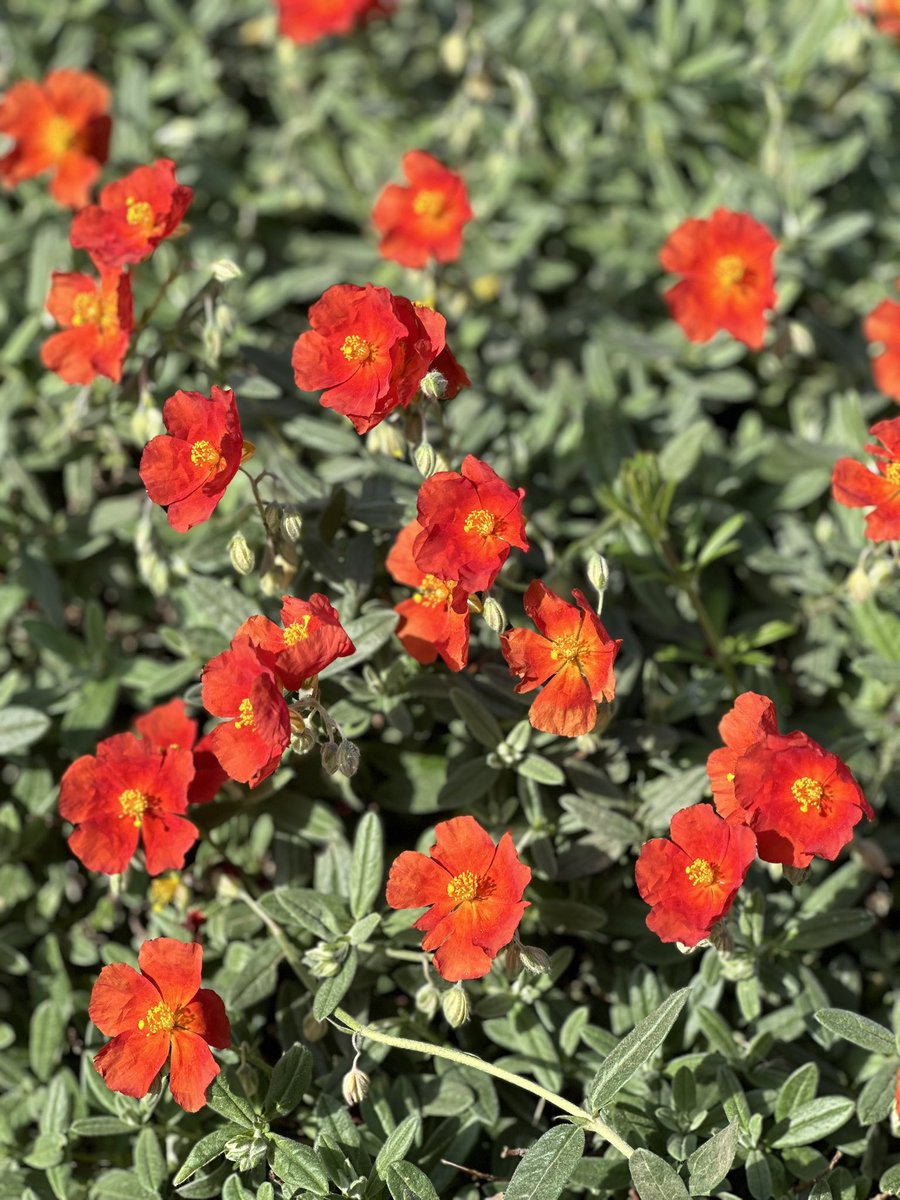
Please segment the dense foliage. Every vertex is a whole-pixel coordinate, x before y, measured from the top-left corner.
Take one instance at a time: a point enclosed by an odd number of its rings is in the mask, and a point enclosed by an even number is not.
[[[834,461],[861,455],[869,425],[897,411],[874,386],[861,322],[893,289],[900,242],[896,140],[900,46],[844,0],[503,0],[408,0],[347,36],[300,47],[280,37],[267,0],[8,0],[0,24],[0,89],[60,66],[92,70],[112,91],[112,140],[104,181],[165,156],[195,193],[183,235],[163,242],[134,275],[136,329],[121,381],[69,386],[40,363],[51,273],[85,269],[45,180],[26,181],[0,199],[0,447],[0,666],[0,915],[0,1199],[306,1198],[314,1196],[407,1200],[641,1195],[857,1200],[900,1191],[896,1114],[900,957],[892,925],[893,871],[900,862],[900,598],[893,545],[866,542],[863,516],[831,499]],[[384,560],[422,485],[422,423],[414,411],[363,436],[294,383],[290,354],[311,306],[331,285],[372,283],[435,305],[448,321],[448,343],[472,381],[425,429],[445,467],[475,455],[524,492],[530,550],[509,556],[498,593],[508,620],[522,627],[524,591],[538,577],[567,598],[610,563],[601,619],[617,640],[616,694],[594,731],[574,740],[533,730],[501,654],[496,625],[473,613],[469,668],[420,667],[395,640],[397,588]],[[72,858],[58,810],[59,780],[71,762],[157,704],[182,695],[202,722],[200,674],[247,618],[317,592],[329,596],[356,648],[321,671],[321,701],[360,753],[357,771],[323,771],[323,755],[301,742],[257,788],[227,782],[216,801],[190,810],[201,839],[182,873],[96,875]],[[817,860],[794,886],[778,866],[752,865],[725,940],[684,955],[649,932],[633,869],[642,842],[666,834],[674,812],[710,796],[705,764],[723,714],[743,690],[773,697],[785,728],[804,730],[849,764],[876,813],[836,863]],[[205,1108],[186,1114],[164,1088],[141,1101],[109,1092],[90,1062],[105,1038],[88,1019],[89,994],[104,964],[136,964],[141,943],[160,936],[203,942],[203,983],[222,995],[233,1036]],[[529,970],[503,959],[461,993],[434,973],[408,911],[388,909],[383,888],[397,854],[431,847],[435,823],[463,814],[512,839],[531,876],[520,933]],[[678,223],[721,207],[750,213],[776,236],[777,309],[760,352],[726,336],[692,345],[665,308],[659,250]],[[209,521],[176,533],[146,494],[138,466],[172,392],[216,387],[234,389],[245,436],[255,444],[264,522],[246,476],[236,476]],[[380,258],[371,208],[413,148],[424,148],[463,174],[474,213],[459,261],[418,272]],[[374,1032],[469,1052],[563,1100],[574,1123],[558,1123],[551,1103],[457,1058],[400,1049],[326,1022],[337,1006]],[[636,1152],[630,1162],[592,1126],[585,1104]]]

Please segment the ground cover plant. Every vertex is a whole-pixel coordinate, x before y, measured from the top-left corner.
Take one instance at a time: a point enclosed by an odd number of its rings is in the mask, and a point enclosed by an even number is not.
[[[430,0],[148,0],[148,4],[10,0],[0,21],[0,239],[4,261],[0,358],[0,755],[0,1199],[339,1198],[370,1200],[746,1197],[857,1200],[900,1194],[900,966],[893,903],[900,848],[900,586],[900,359],[896,129],[900,14],[892,0],[656,0],[509,2]]]

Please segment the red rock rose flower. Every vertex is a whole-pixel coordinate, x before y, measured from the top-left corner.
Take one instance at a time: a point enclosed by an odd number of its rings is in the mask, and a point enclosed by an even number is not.
[[[765,227],[747,214],[718,208],[707,220],[688,219],[669,236],[659,256],[664,270],[685,277],[664,295],[671,313],[691,341],[705,342],[722,329],[754,349],[762,347],[766,325],[765,312],[776,304],[772,258],[779,244]]]
[[[79,209],[88,203],[91,189],[107,157],[111,123],[108,114],[110,95],[105,85],[92,74],[75,70],[61,69],[50,72],[43,82],[28,80],[13,85],[0,100],[0,133],[14,140],[14,146],[0,161],[0,178],[9,187],[49,170],[53,172],[50,188],[51,195],[62,205]]]
[[[417,521],[412,521],[402,529],[386,558],[386,568],[396,582],[413,587],[416,594],[394,607],[400,618],[397,635],[405,650],[422,665],[432,664],[439,655],[451,670],[460,671],[467,665],[470,633],[470,616],[467,593],[454,581],[423,573],[416,563],[413,553],[413,545],[422,528]]]
[[[872,368],[875,384],[882,393],[896,400],[900,400],[900,303],[890,300],[885,300],[874,309],[865,319],[863,329],[867,341],[872,344],[880,344],[882,348],[872,361]]]
[[[469,454],[464,460],[460,472],[439,472],[424,481],[418,493],[418,520],[422,528],[413,547],[414,559],[424,574],[431,573],[439,578],[454,579],[468,592],[482,591],[492,585],[513,547],[528,550],[522,513],[523,488],[514,490],[487,464]]]
[[[113,1038],[94,1056],[93,1065],[110,1090],[138,1098],[146,1095],[171,1054],[169,1084],[174,1102],[190,1113],[204,1107],[206,1089],[220,1070],[208,1047],[227,1048],[231,1045],[230,1026],[221,997],[212,990],[201,988],[202,947],[165,937],[143,942],[138,957],[140,973],[122,962],[104,966],[92,990],[89,1008],[90,1019],[103,1035]]]
[[[53,272],[51,289],[46,306],[49,313],[64,330],[45,340],[39,355],[44,365],[69,384],[90,384],[99,374],[119,382],[134,325],[130,276],[118,270],[100,267],[98,280],[85,274]]]
[[[671,820],[671,838],[654,838],[644,844],[636,865],[636,882],[641,898],[652,907],[645,923],[663,942],[678,942],[691,947],[708,937],[713,927],[727,914],[756,854],[756,841],[752,832],[744,826],[731,825],[717,816],[709,805],[700,804],[678,811]]]
[[[279,29],[283,35],[300,44],[310,44],[330,35],[343,35],[348,33],[362,20],[389,13],[393,7],[393,0],[276,0],[279,16]]]
[[[869,9],[871,13],[878,31],[889,36],[900,38],[900,0],[873,0]]]
[[[431,257],[442,263],[456,261],[461,251],[463,226],[473,217],[463,179],[435,158],[421,150],[413,150],[404,155],[402,166],[409,186],[389,184],[380,195],[373,210],[373,222],[382,237],[378,248],[382,256],[413,268],[424,267]]]
[[[343,628],[337,611],[324,594],[314,593],[307,601],[284,595],[281,613],[282,627],[262,616],[253,616],[243,623],[235,633],[232,643],[245,642],[266,652],[271,658],[275,674],[281,686],[290,691],[299,690],[309,680],[338,658],[354,654],[355,647]]]
[[[131,734],[119,734],[98,743],[96,756],[86,755],[74,761],[61,778],[59,815],[76,825],[69,838],[70,849],[89,870],[118,875],[127,868],[142,840],[148,875],[183,866],[186,854],[200,836],[196,827],[182,815],[186,812],[188,789],[195,771],[190,750],[177,748],[162,750]]]
[[[601,622],[581,591],[572,591],[578,607],[568,603],[537,580],[529,586],[524,599],[525,610],[540,632],[517,628],[501,634],[501,649],[511,672],[522,680],[515,687],[516,693],[526,693],[547,683],[530,707],[529,718],[532,726],[540,730],[568,737],[577,737],[592,730],[596,723],[598,702],[613,700],[615,691],[613,663],[622,641],[610,638]]]
[[[141,166],[123,178],[104,187],[100,192],[98,205],[87,206],[74,216],[70,232],[70,241],[73,247],[87,250],[95,263],[115,268],[149,259],[156,246],[176,230],[192,200],[192,188],[176,183],[174,161],[162,158],[149,166]]]
[[[707,771],[711,783],[715,807],[720,816],[734,824],[746,824],[746,813],[736,800],[734,784],[737,760],[749,749],[761,741],[768,733],[778,733],[775,707],[770,698],[748,691],[738,696],[733,707],[722,719],[718,727],[725,746],[715,750],[708,756]]]
[[[497,845],[472,816],[461,816],[437,824],[430,856],[406,850],[396,859],[389,874],[386,897],[389,905],[397,909],[431,906],[412,926],[426,933],[422,949],[435,952],[433,965],[443,978],[451,981],[482,977],[488,973],[497,954],[511,940],[529,903],[521,897],[531,878],[531,870],[520,862],[509,832],[505,833]]]
[[[214,754],[229,777],[254,787],[275,771],[290,740],[291,731],[289,711],[276,678],[272,656],[254,648],[247,641],[240,641],[207,663],[202,674],[202,695],[204,707],[212,714],[226,719],[210,733],[210,743]]]
[[[183,533],[210,517],[240,466],[244,452],[244,441],[234,394],[231,390],[213,386],[210,398],[195,392],[178,391],[164,403],[163,420],[169,434],[156,436],[145,446],[140,465],[140,475],[151,501],[167,507],[167,517],[171,528]]]
[[[900,417],[877,423],[868,430],[871,436],[880,440],[884,448],[874,445],[867,445],[866,450],[876,457],[876,472],[871,471],[855,460],[848,458],[839,459],[834,468],[832,486],[835,500],[848,507],[875,507],[865,517],[865,537],[874,542],[900,540]]]
[[[206,735],[198,740],[198,723],[189,717],[183,700],[176,698],[145,713],[134,722],[135,731],[152,745],[161,750],[176,748],[186,749],[192,752],[195,773],[189,787],[187,796],[189,804],[202,804],[213,800],[227,778],[211,749],[211,735]]]

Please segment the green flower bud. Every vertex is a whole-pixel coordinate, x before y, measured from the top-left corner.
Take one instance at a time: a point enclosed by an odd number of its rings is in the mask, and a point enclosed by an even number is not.
[[[488,596],[483,601],[482,615],[486,623],[493,633],[500,634],[506,628],[507,620],[505,612],[499,602],[492,597]]]
[[[292,734],[289,747],[292,752],[301,755],[307,754],[315,745],[315,735],[306,728]]]
[[[452,1028],[460,1028],[469,1018],[470,1007],[467,994],[460,984],[458,984],[443,994],[441,1002],[444,1017]]]
[[[423,443],[416,447],[414,454],[414,461],[417,469],[423,478],[427,478],[433,474],[435,469],[436,455],[434,448],[430,443]]]
[[[249,1171],[264,1159],[267,1151],[268,1141],[261,1130],[240,1132],[224,1144],[224,1157],[234,1163],[239,1171]]]
[[[241,277],[243,273],[239,266],[232,260],[225,258],[217,260],[211,264],[210,269],[211,275],[217,282],[226,283],[237,278]]]
[[[323,979],[331,978],[338,973],[343,959],[346,955],[346,947],[337,947],[328,943],[320,942],[304,952],[302,961],[316,978]]]
[[[255,555],[242,533],[238,532],[231,539],[228,544],[228,552],[231,563],[235,571],[241,575],[249,575],[255,568]]]
[[[427,982],[419,988],[415,995],[414,1001],[416,1010],[423,1014],[429,1021],[434,1018],[441,1004],[441,995],[437,988]]]
[[[420,384],[420,388],[424,396],[430,399],[437,400],[443,399],[446,394],[447,385],[447,381],[446,377],[436,370],[431,370],[425,375]]]
[[[366,436],[366,447],[369,452],[375,454],[383,454],[398,459],[404,459],[406,452],[406,443],[398,427],[394,423],[382,422],[369,432]]]
[[[264,507],[264,521],[268,534],[277,535],[280,531],[284,511],[283,506],[275,502],[269,502]]]
[[[301,513],[295,508],[286,507],[283,512],[281,518],[281,532],[292,542],[296,542],[300,540],[302,534],[303,524],[303,518]]]
[[[339,747],[337,743],[329,742],[322,746],[321,751],[321,760],[323,769],[330,775],[334,775],[339,770]]]
[[[510,978],[514,978],[520,973],[523,964],[519,946],[516,942],[512,942],[506,949],[504,957],[504,966],[506,973]]]
[[[609,566],[607,561],[602,555],[594,553],[590,557],[587,563],[586,572],[588,580],[597,591],[602,594],[608,585],[609,575]]]
[[[345,1103],[349,1106],[355,1106],[361,1103],[367,1096],[370,1084],[370,1077],[364,1072],[353,1066],[345,1075],[342,1082],[342,1093]]]
[[[537,974],[541,974],[549,972],[551,968],[551,961],[549,955],[541,948],[534,946],[523,946],[519,947],[522,965],[527,971]]]
[[[356,774],[360,764],[360,752],[357,746],[351,741],[344,739],[339,745],[337,753],[337,768],[342,775],[349,778]]]

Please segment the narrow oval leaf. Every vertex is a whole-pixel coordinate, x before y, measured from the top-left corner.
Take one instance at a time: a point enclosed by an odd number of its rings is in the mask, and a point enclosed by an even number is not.
[[[529,1149],[516,1168],[509,1184],[505,1190],[505,1200],[556,1200],[561,1195],[583,1154],[585,1139],[584,1131],[577,1126],[565,1124],[553,1128],[546,1133]]]
[[[197,1141],[182,1164],[173,1181],[174,1185],[178,1186],[198,1170],[222,1153],[227,1142],[241,1132],[239,1128],[231,1125],[217,1129]]]
[[[690,988],[683,988],[669,996],[656,1010],[638,1024],[615,1048],[604,1061],[591,1084],[589,1091],[589,1105],[595,1113],[606,1104],[649,1059],[663,1041],[677,1019],[689,995]]]
[[[682,1179],[665,1160],[645,1149],[637,1149],[629,1160],[629,1167],[632,1179],[641,1200],[690,1200],[690,1195]]]
[[[366,812],[360,820],[355,835],[351,865],[350,888],[350,907],[352,915],[356,920],[369,914],[381,890],[383,875],[383,837],[381,823],[376,813]]]
[[[439,1200],[438,1194],[429,1180],[420,1169],[408,1162],[402,1161],[391,1164],[387,1170],[386,1181],[392,1200]]]
[[[414,1113],[406,1117],[391,1133],[382,1146],[375,1160],[375,1170],[381,1179],[386,1179],[388,1168],[393,1164],[403,1160],[417,1136],[421,1127],[421,1120],[418,1114]]]
[[[738,1145],[738,1123],[735,1119],[715,1134],[688,1158],[690,1190],[692,1194],[707,1195],[725,1179],[733,1163]]]
[[[0,756],[18,753],[40,739],[50,726],[50,718],[42,711],[23,706],[11,706],[0,710]]]
[[[263,1112],[269,1118],[287,1115],[297,1107],[310,1084],[312,1068],[312,1056],[308,1049],[300,1045],[293,1045],[276,1064],[272,1074],[263,1104]]]
[[[819,1009],[814,1015],[816,1019],[824,1028],[859,1047],[877,1053],[892,1056],[896,1053],[894,1036],[890,1031],[877,1022],[848,1010],[836,1008]]]
[[[777,1139],[770,1143],[773,1148],[804,1146],[833,1133],[854,1116],[855,1106],[853,1099],[835,1096],[830,1096],[812,1100],[798,1107],[788,1119],[788,1129]]]

